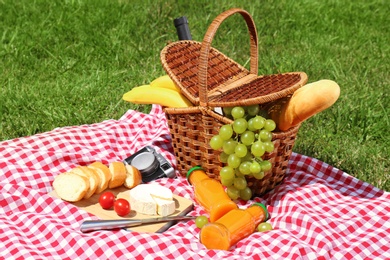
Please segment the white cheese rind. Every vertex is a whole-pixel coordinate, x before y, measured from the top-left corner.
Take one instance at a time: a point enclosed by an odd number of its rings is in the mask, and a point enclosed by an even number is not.
[[[176,207],[171,190],[165,187],[155,184],[141,184],[130,190],[130,202],[132,209],[140,213],[150,215],[154,215],[167,216],[175,212]]]
[[[154,215],[157,213],[156,208],[156,204],[154,200],[150,195],[149,193],[144,193],[143,189],[137,188],[141,185],[139,185],[131,190],[130,191],[130,202],[131,208],[140,213],[150,215]]]
[[[163,216],[167,216],[175,212],[175,202],[172,200],[169,201],[167,200],[160,199],[155,197],[154,199],[157,204],[157,211],[158,215]]]
[[[159,199],[168,200],[173,200],[173,194],[171,190],[170,189],[157,184],[148,184],[147,189],[152,197],[161,198]]]

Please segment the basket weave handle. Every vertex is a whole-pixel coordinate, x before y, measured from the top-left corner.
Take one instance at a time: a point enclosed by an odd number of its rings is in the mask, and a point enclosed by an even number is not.
[[[201,106],[207,106],[208,101],[207,80],[208,59],[212,41],[217,30],[224,20],[236,13],[240,13],[244,18],[248,28],[250,36],[250,73],[257,75],[258,71],[258,40],[257,36],[256,27],[252,17],[248,12],[242,9],[234,8],[235,9],[230,9],[222,13],[215,18],[209,27],[204,37],[201,48],[200,53],[198,81],[199,83],[199,100]]]

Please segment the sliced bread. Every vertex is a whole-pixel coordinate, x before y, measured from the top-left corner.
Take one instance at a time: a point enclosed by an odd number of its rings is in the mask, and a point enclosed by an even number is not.
[[[124,182],[124,186],[129,189],[131,189],[138,185],[142,182],[142,177],[140,171],[135,167],[131,165],[125,165],[126,171],[126,177]]]
[[[100,181],[98,177],[94,171],[89,168],[85,166],[77,166],[70,171],[72,172],[85,177],[88,178],[89,182],[89,188],[83,198],[86,199],[90,198],[95,192],[97,188],[100,183]]]
[[[86,177],[70,172],[66,172],[60,174],[56,176],[53,183],[53,187],[58,196],[62,199],[66,201],[73,202],[79,201],[79,200],[83,199],[89,188],[89,181]]]
[[[98,194],[107,189],[109,182],[111,178],[111,174],[109,169],[107,166],[100,162],[95,162],[87,166],[90,168],[91,168],[97,172],[95,173],[98,173],[100,180],[101,181],[97,188],[95,192],[95,194]]]
[[[123,185],[126,178],[126,169],[124,164],[125,163],[117,161],[119,162],[111,162],[109,165],[109,169],[111,174],[111,178],[108,185],[108,188],[112,189]]]

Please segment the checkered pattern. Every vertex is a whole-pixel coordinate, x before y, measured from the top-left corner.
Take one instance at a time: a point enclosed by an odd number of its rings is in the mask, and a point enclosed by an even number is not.
[[[145,145],[152,145],[175,165],[169,134],[161,107],[155,105],[149,115],[129,110],[120,120],[109,120],[96,124],[59,128],[49,132],[2,142],[0,144],[0,249],[0,259],[132,259],[136,257],[147,259],[265,259],[390,259],[390,194],[380,190],[318,160],[294,153],[291,158],[287,175],[283,183],[266,195],[245,203],[239,200],[238,205],[243,208],[255,201],[265,203],[269,210],[274,230],[263,233],[255,233],[242,240],[230,251],[208,250],[198,241],[199,229],[195,226],[194,221],[178,223],[162,234],[130,232],[125,230],[109,231],[98,231],[84,234],[79,231],[80,223],[86,219],[96,219],[96,217],[64,201],[50,197],[47,193],[51,191],[54,176],[78,165],[86,165],[95,161],[107,162],[124,159]],[[177,179],[161,179],[157,181],[177,194],[193,200],[193,192],[187,181],[178,175]],[[201,215],[207,213],[197,204],[189,215]]]

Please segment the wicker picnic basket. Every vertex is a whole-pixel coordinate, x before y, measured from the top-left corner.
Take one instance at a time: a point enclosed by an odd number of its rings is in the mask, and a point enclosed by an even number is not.
[[[251,16],[247,11],[240,9],[231,9],[222,13],[213,20],[206,33],[202,42],[190,40],[179,41],[168,44],[161,52],[161,61],[164,69],[181,90],[183,95],[187,97],[195,106],[184,108],[164,108],[172,140],[178,170],[184,176],[191,167],[201,165],[211,178],[219,179],[219,170],[225,165],[219,161],[220,151],[213,150],[209,145],[210,139],[218,133],[220,127],[225,124],[232,123],[232,120],[214,111],[214,107],[225,107],[244,106],[258,104],[265,107],[272,102],[287,98],[307,82],[307,75],[302,72],[287,73],[272,75],[258,76],[258,40],[255,25]],[[242,14],[248,28],[250,37],[250,71],[223,54],[211,46],[212,39],[221,23],[227,18],[236,13]],[[275,187],[284,177],[298,130],[299,125],[284,132],[274,132],[272,140],[275,147],[274,152],[266,153],[263,158],[271,161],[273,167],[260,181],[252,177],[247,177],[247,182],[254,195],[261,195]]]

